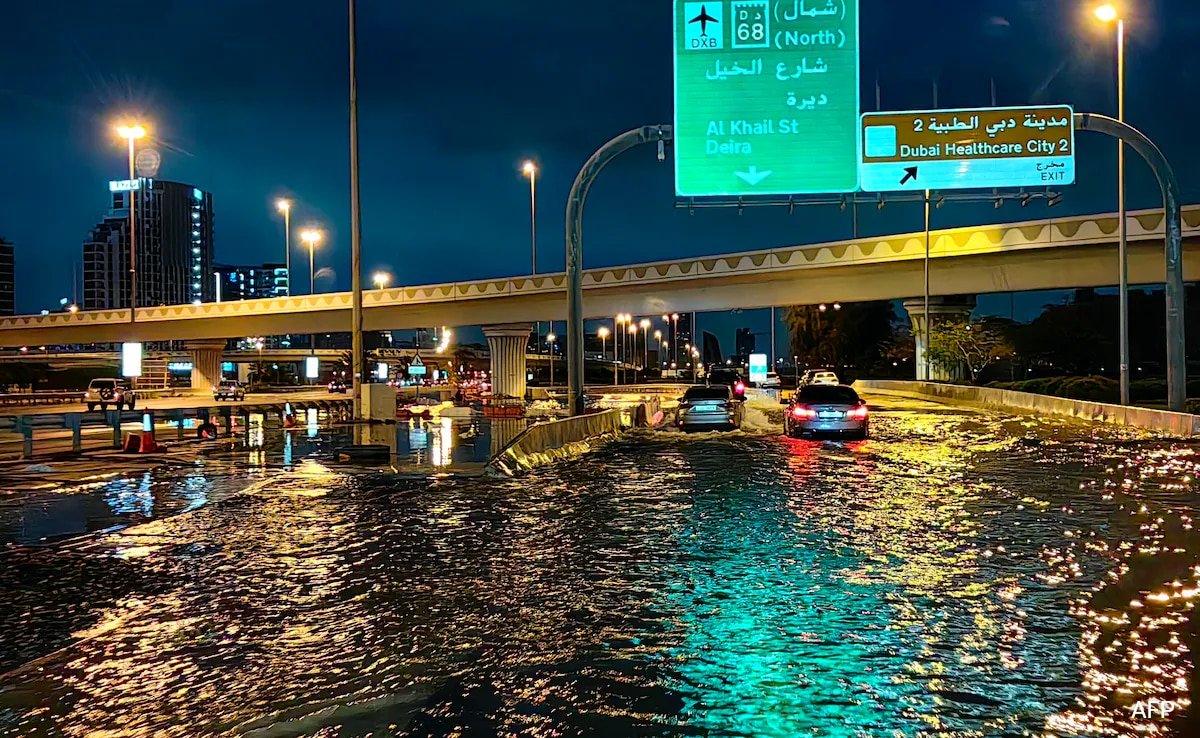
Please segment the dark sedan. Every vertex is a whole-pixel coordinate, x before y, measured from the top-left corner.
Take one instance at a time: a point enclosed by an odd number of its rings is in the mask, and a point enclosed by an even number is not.
[[[852,388],[842,385],[819,385],[813,384],[801,388],[787,409],[785,417],[785,432],[791,437],[823,435],[836,435],[862,439],[867,438],[869,431],[869,410],[867,405]]]

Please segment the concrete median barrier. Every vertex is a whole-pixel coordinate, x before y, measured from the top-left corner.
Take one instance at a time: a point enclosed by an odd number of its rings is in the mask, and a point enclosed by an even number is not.
[[[861,380],[854,383],[855,389],[866,394],[893,395],[979,408],[994,409],[1023,414],[1063,417],[1150,430],[1179,438],[1200,438],[1200,416],[1138,407],[1129,407],[990,388],[909,381]]]
[[[511,442],[490,461],[487,468],[490,473],[512,476],[544,464],[576,456],[590,450],[596,446],[617,436],[636,423],[639,416],[645,417],[645,411],[638,408],[607,410],[593,414],[539,423],[529,427]]]

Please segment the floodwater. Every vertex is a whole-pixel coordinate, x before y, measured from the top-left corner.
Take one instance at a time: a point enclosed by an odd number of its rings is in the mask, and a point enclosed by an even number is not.
[[[873,415],[873,439],[859,443],[810,442],[763,434],[636,433],[571,462],[513,480],[346,471],[303,455],[230,482],[230,491],[188,512],[111,532],[0,552],[0,735],[557,736],[1056,736],[1197,735],[1186,721],[1193,695],[1200,546],[1193,528],[1199,459],[1193,446],[1063,423],[999,417],[911,403],[885,403]]]
[[[204,448],[183,458],[167,458],[165,466],[127,474],[98,463],[85,482],[53,485],[54,472],[22,475],[39,477],[34,489],[0,479],[0,544],[38,545],[88,533],[111,530],[187,512],[236,494],[252,483],[291,470],[312,460],[333,460],[339,450],[358,442],[388,446],[391,453],[386,467],[399,474],[480,474],[491,457],[526,427],[525,419],[453,419],[415,420],[364,428],[329,428],[327,416],[310,409],[305,425],[285,432],[277,419],[252,414],[249,426],[236,428],[233,445]]]

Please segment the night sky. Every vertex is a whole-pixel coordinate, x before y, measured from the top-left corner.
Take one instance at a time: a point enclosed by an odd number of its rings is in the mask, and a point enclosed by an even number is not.
[[[295,225],[320,224],[329,234],[317,264],[333,268],[318,289],[348,289],[349,222],[345,3],[332,1],[190,0],[128,5],[67,0],[53,3],[6,3],[0,58],[0,154],[7,176],[0,180],[0,234],[17,244],[18,310],[34,313],[71,292],[71,263],[79,261],[82,241],[107,208],[107,180],[125,177],[124,151],[110,127],[130,112],[148,121],[164,160],[159,177],[190,183],[215,193],[217,261],[240,263],[282,260],[282,224],[272,205],[279,195],[296,199]],[[672,121],[671,3],[664,0],[609,0],[603,3],[516,0],[446,3],[359,1],[364,267],[388,270],[398,283],[415,284],[529,273],[528,186],[518,167],[529,156],[540,162],[539,271],[563,270],[563,213],[568,189],[583,161],[608,138],[631,127]],[[884,109],[930,108],[936,80],[942,107],[989,105],[993,78],[1001,105],[1072,103],[1078,111],[1115,112],[1113,30],[1091,19],[1091,3],[1071,0],[862,0],[863,109],[873,110],[877,77]],[[619,159],[594,187],[585,228],[586,267],[593,267],[848,238],[851,218],[833,208],[724,210],[689,213],[674,207],[671,167],[647,147]],[[1200,112],[1199,4],[1192,0],[1138,0],[1129,14],[1129,121],[1157,141],[1177,169],[1186,202],[1200,202],[1200,148],[1192,142]],[[1052,215],[1115,210],[1115,148],[1107,138],[1080,134],[1079,182]],[[935,227],[1047,217],[1045,205],[986,205],[952,205],[937,212]],[[860,210],[860,230],[867,235],[920,228],[921,208],[912,204]],[[1141,162],[1131,164],[1131,208],[1158,205],[1157,189]],[[727,343],[735,326],[760,320],[749,313],[710,319]],[[1017,317],[1031,317],[1051,295],[1024,295],[1017,299]],[[1009,299],[984,301],[985,309],[1007,313]],[[296,290],[307,281],[304,268],[295,269]]]

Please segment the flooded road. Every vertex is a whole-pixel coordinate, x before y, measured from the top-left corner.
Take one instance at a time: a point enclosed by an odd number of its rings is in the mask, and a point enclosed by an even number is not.
[[[639,432],[581,458],[511,482],[446,475],[431,480],[380,473],[349,474],[301,455],[248,476],[227,475],[227,490],[188,512],[105,534],[0,550],[0,734],[162,736],[712,735],[717,736],[1053,736],[1196,735],[1184,721],[1193,695],[1200,545],[1193,527],[1199,459],[1192,445],[1149,440],[1073,424],[1001,417],[886,399],[872,421],[873,439],[859,443],[812,443],[763,434],[699,435]]]

